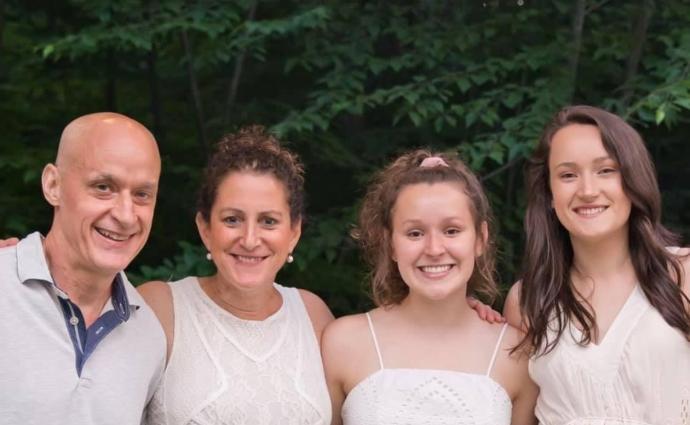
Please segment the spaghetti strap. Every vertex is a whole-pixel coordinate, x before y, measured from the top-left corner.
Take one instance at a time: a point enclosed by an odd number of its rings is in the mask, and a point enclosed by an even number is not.
[[[508,325],[509,324],[505,323],[502,328],[500,333],[489,364],[486,374],[486,376],[490,376],[491,372],[497,356],[498,351],[502,341],[503,337]]]
[[[375,348],[378,358],[380,369],[384,369],[384,366],[377,339],[372,320],[371,319],[369,312],[365,313],[368,321],[369,327],[374,344]]]

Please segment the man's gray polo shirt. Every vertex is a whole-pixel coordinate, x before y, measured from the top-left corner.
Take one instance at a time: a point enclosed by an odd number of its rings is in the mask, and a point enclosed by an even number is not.
[[[121,272],[114,283],[113,295],[99,318],[87,331],[78,325],[81,315],[65,294],[54,284],[47,265],[40,234],[34,233],[24,239],[15,247],[0,249],[0,423],[24,425],[65,424],[111,424],[116,425],[139,424],[145,407],[155,390],[165,366],[165,336],[154,314]]]

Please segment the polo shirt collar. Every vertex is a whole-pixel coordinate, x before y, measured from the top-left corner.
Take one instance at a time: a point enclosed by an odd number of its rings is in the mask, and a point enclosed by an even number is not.
[[[41,281],[41,282],[52,285],[57,288],[50,273],[44,251],[42,241],[43,237],[38,231],[30,234],[19,242],[16,249],[18,274],[19,280],[24,284],[31,280]],[[135,310],[141,307],[137,304],[130,304],[126,286],[126,278],[121,271],[115,277],[112,288],[111,302],[115,313],[123,322],[129,319],[132,307]]]

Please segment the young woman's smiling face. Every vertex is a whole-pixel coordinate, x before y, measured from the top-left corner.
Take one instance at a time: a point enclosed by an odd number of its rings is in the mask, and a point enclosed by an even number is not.
[[[392,214],[392,252],[402,278],[410,290],[410,296],[418,296],[433,300],[440,300],[456,295],[465,298],[468,282],[473,273],[476,257],[482,253],[483,238],[478,234],[470,205],[470,200],[459,183],[441,182],[431,184],[423,183],[408,185],[401,190],[395,203]]]
[[[568,231],[572,241],[597,241],[614,237],[626,237],[631,209],[631,202],[624,190],[619,164],[609,154],[604,147],[599,130],[596,126],[584,124],[571,124],[557,131],[552,138],[548,164],[550,177],[549,182],[553,200],[553,207],[560,222]]]

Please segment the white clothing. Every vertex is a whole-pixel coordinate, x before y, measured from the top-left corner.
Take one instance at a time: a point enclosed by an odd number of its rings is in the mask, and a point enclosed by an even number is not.
[[[690,425],[690,344],[678,330],[668,325],[657,310],[653,308],[638,284],[631,294],[600,343],[581,346],[576,342],[580,340],[581,332],[572,324],[565,330],[552,352],[530,360],[529,369],[532,378],[541,388],[535,412],[542,425]]]
[[[510,425],[512,403],[504,388],[491,378],[490,374],[507,325],[503,326],[485,375],[448,370],[400,368],[385,369],[371,318],[367,315],[371,334],[378,357],[380,369],[360,382],[349,392],[342,406],[343,425],[418,425],[422,424],[485,425]]]
[[[174,311],[174,341],[168,365],[161,383],[149,407],[148,424],[164,425],[211,424],[215,425],[232,424],[253,425],[330,424],[331,408],[318,343],[309,317],[298,290],[274,284],[282,298],[282,306],[276,313],[262,321],[242,320],[221,308],[204,293],[195,276],[171,283]]]

